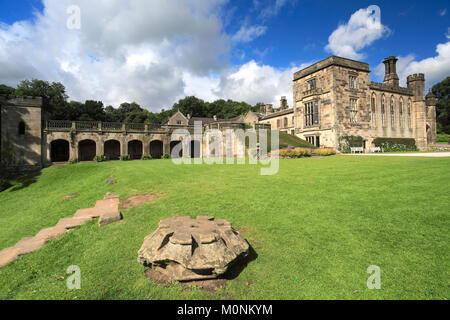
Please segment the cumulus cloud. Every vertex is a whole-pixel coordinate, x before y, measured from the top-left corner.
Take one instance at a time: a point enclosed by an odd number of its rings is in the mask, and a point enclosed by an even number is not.
[[[293,73],[311,64],[312,63],[306,63],[299,66],[293,66],[284,69],[280,69],[251,60],[243,65],[233,68],[222,74],[208,77],[198,77],[192,80],[197,84],[191,87],[185,94],[195,95],[203,99],[210,100],[222,98],[231,98],[238,101],[244,101],[251,104],[255,104],[259,102],[271,103],[278,106],[281,96],[286,96],[291,106],[293,106],[292,96],[293,98],[292,85]]]
[[[398,57],[397,67],[397,71],[400,79],[400,83],[402,86],[406,86],[406,80],[407,76],[417,73],[425,73],[426,86],[430,87],[436,83],[441,81],[450,75],[450,40],[446,43],[438,44],[436,48],[436,56],[427,58],[421,60],[417,60],[415,54],[409,54],[406,56],[402,56]],[[375,69],[375,73],[381,80],[384,76],[384,64],[380,63]]]
[[[328,43],[325,49],[330,52],[336,55],[352,59],[363,59],[365,56],[360,51],[382,37],[388,35],[390,32],[389,28],[385,26],[381,23],[381,11],[379,7],[375,5],[372,5],[367,8],[358,10],[352,15],[347,23],[341,25],[330,35]]]
[[[20,21],[10,25],[0,24],[0,79],[8,84],[13,85],[25,78],[34,78],[64,82],[72,99],[95,99],[102,100],[107,104],[117,104],[124,101],[137,101],[144,106],[155,110],[172,104],[184,91],[185,84],[183,74],[206,75],[212,70],[222,70],[227,67],[230,48],[230,40],[228,35],[224,33],[218,13],[225,0],[157,1],[95,1],[81,0],[76,2],[81,10],[81,30],[71,30],[66,27],[68,18],[67,9],[73,2],[72,0],[43,0],[44,11],[37,14],[33,22],[27,21]]]
[[[267,31],[267,27],[258,25],[256,26],[249,26],[243,25],[239,30],[232,38],[233,41],[240,42],[244,42],[244,43],[253,41],[255,39],[261,36]]]

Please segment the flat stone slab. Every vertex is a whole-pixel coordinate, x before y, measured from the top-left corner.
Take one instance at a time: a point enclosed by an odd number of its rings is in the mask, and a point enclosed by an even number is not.
[[[188,217],[174,217],[160,221],[158,229],[144,239],[144,242],[138,252],[138,261],[142,264],[151,268],[158,272],[166,275],[169,280],[185,281],[213,279],[225,273],[232,264],[240,258],[245,257],[249,254],[250,247],[246,240],[236,231],[228,221],[222,220],[215,220],[214,217],[204,216],[195,219]]]
[[[77,210],[75,214],[72,217],[60,219],[57,224],[53,227],[43,229],[33,237],[27,237],[22,239],[12,247],[4,249],[0,251],[0,269],[22,255],[38,250],[49,241],[62,235],[72,229],[82,225],[91,219],[100,217],[98,225],[103,226],[119,220],[122,218],[119,208],[120,196],[108,192],[102,200],[97,201],[94,208],[90,208]]]
[[[47,241],[43,239],[41,239],[33,237],[28,237],[20,240],[14,247],[19,249],[18,255],[20,256],[37,250],[44,246],[44,245]]]
[[[62,235],[68,231],[64,226],[53,226],[55,227],[46,228],[41,230],[34,238],[39,239],[45,240],[47,242]]]
[[[19,254],[20,250],[19,248],[11,247],[10,248],[6,248],[0,251],[0,268],[1,268],[20,257]]]

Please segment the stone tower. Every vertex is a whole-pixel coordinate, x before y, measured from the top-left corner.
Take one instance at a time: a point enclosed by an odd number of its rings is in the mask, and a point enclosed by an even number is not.
[[[0,147],[0,160],[10,173],[27,171],[31,171],[42,168],[43,163],[42,158],[42,97],[34,98],[30,97],[9,99],[6,97],[0,97],[0,138],[1,142]]]
[[[396,64],[398,60],[395,56],[391,56],[387,58],[386,57],[383,63],[385,64],[385,73],[384,84],[389,85],[394,87],[398,87],[399,85],[399,78],[397,74],[396,68]]]
[[[408,88],[413,90],[414,98],[415,101],[424,101],[425,99],[425,77],[423,73],[418,73],[420,74],[414,74],[407,77],[407,86]]]

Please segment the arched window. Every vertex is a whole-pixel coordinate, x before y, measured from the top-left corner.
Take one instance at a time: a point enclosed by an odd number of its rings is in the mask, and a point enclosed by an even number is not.
[[[19,121],[18,130],[18,135],[25,135],[26,127],[25,122],[21,121],[20,123]]]
[[[385,126],[385,96],[383,95],[381,103],[381,116],[382,126]]]
[[[399,102],[399,122],[400,128],[403,128],[403,98],[401,98]]]
[[[373,127],[377,126],[376,125],[376,96],[377,95],[373,94],[371,100],[371,122]]]
[[[391,117],[391,127],[394,127],[395,125],[395,108],[394,103],[395,105],[394,98],[395,97],[391,97],[390,111]]]

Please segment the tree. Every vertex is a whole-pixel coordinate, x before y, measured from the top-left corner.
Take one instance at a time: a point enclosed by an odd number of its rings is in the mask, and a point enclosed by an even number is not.
[[[5,96],[14,95],[15,93],[15,89],[12,87],[2,84],[0,84],[0,95],[7,95]]]
[[[66,93],[64,85],[58,82],[54,82],[50,84],[49,82],[41,80],[33,79],[32,81],[24,80],[19,83],[15,92],[16,96],[19,97],[31,96],[36,97],[43,97],[43,110],[49,113],[53,119],[59,119],[63,120],[67,114],[67,109],[66,111],[68,97]]]
[[[432,89],[433,94],[436,96],[437,100],[436,109],[438,128],[441,131],[445,133],[450,134],[450,77],[448,77],[441,82],[434,85]]]

